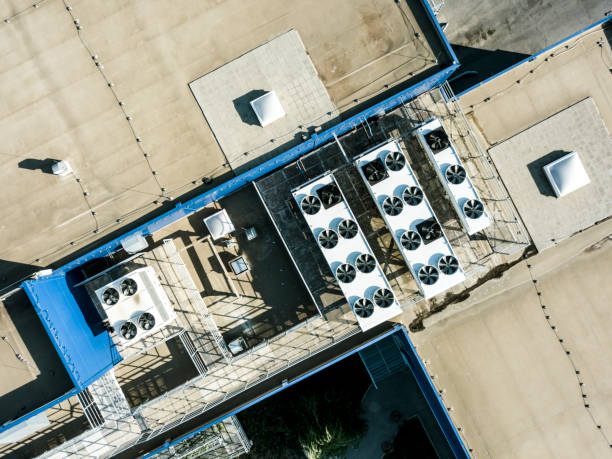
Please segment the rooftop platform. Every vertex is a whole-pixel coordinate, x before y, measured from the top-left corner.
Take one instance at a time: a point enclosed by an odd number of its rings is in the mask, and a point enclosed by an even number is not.
[[[0,230],[5,276],[12,282],[42,266],[46,266],[152,212],[163,212],[163,202],[212,187],[232,175],[234,163],[224,156],[187,84],[293,28],[298,32],[336,111],[343,114],[418,82],[451,64],[451,59],[422,1],[353,0],[296,2],[277,0],[230,0],[213,5],[184,1],[174,4],[128,4],[72,2],[70,13],[61,2],[41,2],[36,9],[26,2],[13,2],[0,8],[0,19],[9,19],[0,32],[0,77],[4,102],[0,110],[0,126],[7,140],[0,176],[5,187],[0,215],[6,223]],[[313,119],[274,141],[274,149],[301,142],[300,132],[317,129],[321,122]],[[60,178],[49,173],[52,162],[61,159],[68,160],[76,174]],[[240,157],[236,165],[247,167],[253,157]]]
[[[0,360],[3,375],[0,379],[0,425],[25,415],[66,394],[74,387],[66,370],[56,352],[31,303],[23,290],[19,290],[0,302]]]
[[[7,458],[30,458],[35,457],[59,445],[76,437],[91,428],[80,403],[75,396],[73,396],[46,410],[43,413],[49,421],[49,425],[17,442],[6,444],[0,444],[0,456]]]

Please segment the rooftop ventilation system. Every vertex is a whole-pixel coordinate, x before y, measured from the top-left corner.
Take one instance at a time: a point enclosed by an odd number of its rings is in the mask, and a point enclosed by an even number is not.
[[[374,310],[374,306],[371,300],[365,298],[361,298],[356,300],[353,306],[354,311],[356,315],[362,318],[369,318],[373,314]]]
[[[419,248],[421,244],[421,238],[418,233],[414,231],[408,230],[403,233],[400,238],[400,243],[406,250],[413,251]]]
[[[367,253],[362,253],[356,258],[355,265],[357,269],[361,272],[366,274],[372,272],[376,267],[376,262],[375,258],[371,255]]]
[[[464,203],[463,208],[464,213],[467,218],[473,219],[477,219],[482,217],[484,213],[484,205],[478,200],[469,200]]]
[[[316,192],[323,205],[324,208],[327,209],[341,202],[342,202],[342,196],[340,191],[335,183],[331,183],[317,190]]]
[[[401,308],[381,267],[376,261],[371,249],[332,173],[326,173],[309,181],[292,191],[295,200],[302,214],[321,250],[322,254],[335,277],[340,288],[347,302],[352,308],[359,325],[364,332],[401,313]],[[312,201],[307,197],[315,197],[322,203],[315,212],[311,210]],[[373,294],[378,291],[391,292],[384,299],[374,298]],[[379,165],[383,174],[387,174],[384,163],[380,160]]]
[[[431,285],[435,284],[438,280],[439,274],[438,270],[434,267],[430,265],[426,265],[419,269],[418,276],[421,282],[426,285]]]
[[[412,186],[405,189],[402,195],[404,202],[410,206],[415,206],[420,204],[423,200],[423,196],[424,196],[422,191],[418,186]]]
[[[370,162],[366,164],[362,165],[362,171],[366,178],[368,182],[372,185],[376,184],[384,180],[389,176],[383,164],[382,160],[377,158],[377,159]]]
[[[355,280],[357,274],[355,269],[351,264],[344,263],[339,266],[336,270],[336,276],[340,282],[349,283]]]
[[[385,158],[385,164],[389,170],[397,172],[401,170],[406,164],[406,159],[402,152],[390,152]]]
[[[338,227],[338,231],[341,237],[347,239],[351,239],[357,235],[358,231],[358,226],[353,220],[347,219],[340,222]]]
[[[401,199],[397,197],[393,196],[391,197],[387,197],[383,202],[383,208],[385,213],[390,216],[397,216],[402,212],[403,208],[403,203]]]
[[[235,228],[227,213],[226,209],[223,209],[207,217],[203,220],[213,240],[217,240],[226,236],[230,234],[235,231]]]
[[[436,219],[432,217],[416,225],[416,229],[420,235],[423,242],[426,245],[442,237],[443,233],[441,227]]]
[[[450,255],[447,255],[440,258],[438,262],[438,267],[439,271],[446,275],[451,275],[457,272],[459,265],[458,261],[455,257]]]
[[[462,166],[457,164],[453,164],[446,169],[445,174],[447,180],[450,184],[457,185],[463,183],[466,177],[466,171]]]
[[[456,150],[438,119],[431,119],[415,130],[413,134],[418,140],[435,170],[454,208],[465,231],[470,235],[477,233],[490,225],[491,221],[481,200]],[[466,201],[478,202],[479,209],[475,212],[465,209],[463,205]],[[471,217],[477,214],[479,217]]]
[[[171,303],[152,267],[143,267],[135,269],[105,285],[95,290],[95,295],[101,304],[110,324],[117,334],[120,343],[125,345],[139,340],[152,333],[156,332],[176,318],[176,313],[172,308]]]
[[[435,153],[442,151],[450,146],[450,141],[446,133],[442,127],[439,127],[429,132],[425,135],[425,139],[430,149]]]
[[[393,140],[377,146],[355,158],[355,165],[396,243],[414,278],[420,291],[425,298],[430,298],[463,281],[465,276],[449,242],[444,233],[423,190],[409,164],[408,159],[397,141]],[[385,164],[390,172],[385,180],[373,183],[367,176],[368,166],[372,164]],[[446,266],[443,261],[439,265],[432,266],[432,260],[439,261],[443,259],[449,262]],[[442,266],[450,274],[440,274]],[[379,307],[375,298],[372,297],[375,307]]]
[[[301,204],[301,208],[303,212],[309,215],[315,215],[321,208],[321,201],[315,196],[307,196],[302,199]]]
[[[327,249],[331,249],[337,246],[338,242],[338,236],[336,232],[330,229],[328,229],[321,232],[318,237],[319,243],[323,248]]]

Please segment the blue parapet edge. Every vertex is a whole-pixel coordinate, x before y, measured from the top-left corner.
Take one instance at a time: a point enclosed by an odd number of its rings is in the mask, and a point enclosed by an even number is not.
[[[0,433],[1,433],[14,427],[43,412],[52,407],[58,404],[72,396],[77,394],[80,390],[73,388],[72,390],[61,396],[28,413],[17,419],[6,423],[0,426]]]
[[[422,82],[406,89],[341,122],[329,129],[319,134],[313,134],[309,140],[296,146],[261,164],[186,202],[177,204],[174,209],[170,210],[165,213],[74,260],[58,268],[53,273],[65,273],[93,259],[109,255],[118,249],[123,238],[137,233],[146,236],[175,222],[232,193],[267,174],[294,161],[303,155],[333,140],[335,135],[340,136],[359,126],[368,118],[395,108],[401,104],[431,89],[440,85],[458,68],[460,64],[456,63],[428,77]]]
[[[453,64],[458,64],[459,62],[457,57],[449,42],[444,33],[431,7],[428,0],[421,0],[421,3],[428,13],[429,18],[433,25],[435,29],[438,36],[441,40],[446,49],[445,50],[451,58]]]
[[[21,285],[30,300],[77,391],[81,391],[111,369],[120,361],[121,357],[115,347],[109,333],[105,330],[95,335],[88,324],[79,305],[69,288],[65,273],[53,274],[37,279],[26,281]]]
[[[584,33],[603,24],[608,21],[612,20],[612,15],[601,19],[590,25],[572,34],[552,45],[532,55],[527,57],[522,60],[503,70],[468,88],[457,94],[458,98],[477,88],[486,84],[496,78],[501,76],[510,71],[528,62],[533,61],[542,55],[570,40],[571,40]]]
[[[407,346],[402,352],[407,359],[408,365],[433,413],[435,418],[456,458],[471,458],[438,392],[428,374],[414,347],[404,326],[396,324],[393,328],[369,341],[342,355],[312,370],[236,409],[212,422],[208,423],[193,431],[165,445],[154,450],[143,457],[143,459],[150,458],[167,449],[248,408],[313,375],[370,346],[381,340],[393,335],[398,335]]]

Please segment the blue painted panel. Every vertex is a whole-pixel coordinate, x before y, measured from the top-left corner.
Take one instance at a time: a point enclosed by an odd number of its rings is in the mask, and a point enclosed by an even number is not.
[[[596,22],[587,27],[582,29],[554,44],[530,56],[495,74],[457,94],[457,98],[489,82],[494,79],[499,77],[521,65],[534,60],[538,57],[563,44],[575,38],[581,34],[597,27],[612,19],[612,15],[611,15]]]
[[[108,332],[102,330],[95,335],[90,323],[86,319],[86,313],[76,301],[75,294],[69,287],[65,274],[54,274],[34,280],[25,281],[22,285],[51,340],[75,387],[80,391],[96,380],[118,363],[121,359]]]

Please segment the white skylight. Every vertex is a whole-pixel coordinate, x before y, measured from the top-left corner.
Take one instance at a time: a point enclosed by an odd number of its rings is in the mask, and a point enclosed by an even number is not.
[[[251,105],[262,127],[263,127],[285,116],[286,114],[275,92],[271,91],[266,93],[250,102]]]
[[[586,171],[583,166],[578,154],[574,151],[564,156],[543,167],[545,173],[550,182],[555,194],[559,198],[568,194],[590,183],[590,180]]]

